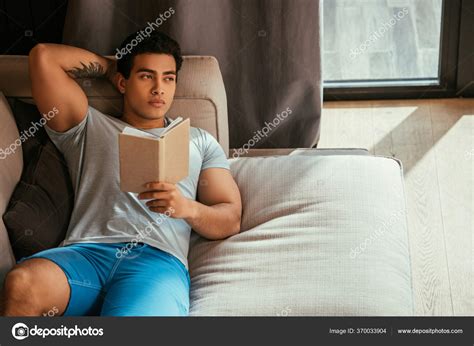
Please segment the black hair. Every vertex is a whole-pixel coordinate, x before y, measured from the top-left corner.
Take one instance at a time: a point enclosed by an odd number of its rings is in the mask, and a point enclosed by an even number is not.
[[[158,31],[154,31],[146,36],[143,29],[129,35],[122,43],[116,55],[117,61],[117,72],[119,72],[127,79],[129,78],[135,56],[139,54],[149,53],[164,54],[170,55],[174,57],[176,64],[176,74],[180,70],[183,60],[179,44],[174,39],[163,33]],[[120,59],[118,56],[120,53]]]

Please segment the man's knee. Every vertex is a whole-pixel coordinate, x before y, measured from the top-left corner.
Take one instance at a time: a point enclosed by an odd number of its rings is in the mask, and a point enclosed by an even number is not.
[[[40,308],[37,303],[39,300],[34,288],[34,275],[29,269],[18,266],[10,271],[6,276],[3,289],[4,311],[2,312],[6,315],[25,315],[23,314],[32,315],[38,315],[40,312]]]
[[[24,268],[16,267],[10,271],[7,275],[5,279],[5,288],[4,286],[5,293],[8,297],[27,296],[32,287],[31,287],[33,279],[31,274],[29,270]]]

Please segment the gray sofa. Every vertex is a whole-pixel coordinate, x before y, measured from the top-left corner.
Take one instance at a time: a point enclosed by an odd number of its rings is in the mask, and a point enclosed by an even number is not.
[[[226,101],[225,91],[217,61],[211,57],[186,56],[183,65],[175,101],[169,115],[190,117],[192,126],[203,128],[213,134],[228,155],[232,173],[240,189],[243,204],[242,233],[221,241],[209,241],[192,233],[189,257],[191,281],[192,279],[190,315],[235,316],[263,315],[268,316],[352,316],[413,315],[413,297],[407,229],[405,198],[401,163],[393,158],[375,157],[360,149],[249,149],[237,156],[235,149],[229,149]],[[27,72],[27,57],[3,56],[0,60],[0,91],[7,97],[13,97],[32,102]],[[81,82],[91,105],[110,115],[121,114],[121,96],[106,82],[92,80]],[[21,150],[0,161],[0,214],[4,213],[12,192],[20,177],[23,164]],[[18,131],[5,98],[0,95],[0,148],[5,148],[18,137]],[[0,220],[0,282],[15,262],[4,224]]]

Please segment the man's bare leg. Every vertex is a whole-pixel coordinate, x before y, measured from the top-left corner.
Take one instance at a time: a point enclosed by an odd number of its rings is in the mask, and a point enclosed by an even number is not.
[[[7,274],[2,292],[2,308],[1,315],[6,316],[41,316],[51,310],[55,312],[57,311],[57,315],[62,315],[66,309],[70,293],[70,288],[66,276],[60,267],[50,260],[38,258],[34,258],[23,262],[17,265]]]

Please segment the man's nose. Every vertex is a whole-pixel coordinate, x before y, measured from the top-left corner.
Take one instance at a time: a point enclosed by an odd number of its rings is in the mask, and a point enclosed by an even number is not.
[[[152,94],[155,95],[160,94],[160,95],[164,94],[164,91],[161,86],[161,82],[160,84],[158,81],[154,83],[152,90]]]

